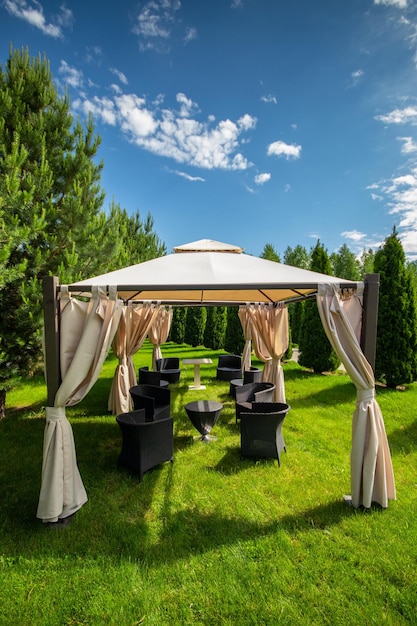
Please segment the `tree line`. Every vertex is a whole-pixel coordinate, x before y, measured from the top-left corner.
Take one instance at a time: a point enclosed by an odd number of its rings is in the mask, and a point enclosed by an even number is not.
[[[0,68],[0,418],[5,415],[6,393],[21,377],[30,375],[42,369],[42,277],[56,274],[64,284],[165,255],[166,247],[154,230],[154,220],[149,212],[142,218],[139,209],[132,216],[114,200],[105,208],[105,193],[101,186],[101,175],[104,165],[97,157],[101,139],[90,116],[84,124],[72,117],[68,93],[60,94],[54,83],[48,60],[44,56],[30,57],[28,49],[15,50],[11,46],[8,61]],[[416,380],[416,265],[406,261],[396,229],[378,252],[365,251],[358,260],[345,244],[338,252],[329,255],[320,242],[309,251],[301,246],[285,249],[283,263],[359,281],[365,273],[379,272],[381,276],[377,354],[377,376],[392,386]],[[239,353],[243,350],[244,339],[236,307],[175,307],[170,337],[174,341]],[[290,304],[291,339],[300,348],[300,363],[317,371],[333,370],[337,365],[325,335],[318,340],[321,327],[317,323],[318,312],[314,302]],[[267,243],[261,257],[279,262],[280,258],[273,245]]]
[[[376,379],[393,388],[417,380],[417,275],[415,262],[407,262],[398,233],[394,227],[393,232],[376,252],[365,249],[359,259],[344,243],[339,250],[329,255],[320,240],[309,250],[299,245],[294,248],[286,247],[283,260],[286,264],[348,280],[360,281],[364,279],[365,274],[376,273],[380,274],[380,288],[375,373]],[[174,311],[170,339],[179,343],[185,342],[193,346],[203,345],[212,349],[223,349],[241,355],[245,340],[236,307],[193,307],[181,308],[177,307]],[[327,338],[321,322],[315,299],[289,304],[290,345],[284,358],[291,358],[294,344],[299,349],[299,364],[318,373],[335,371],[340,365],[340,361]],[[260,257],[277,262],[282,262],[272,243],[267,243]]]

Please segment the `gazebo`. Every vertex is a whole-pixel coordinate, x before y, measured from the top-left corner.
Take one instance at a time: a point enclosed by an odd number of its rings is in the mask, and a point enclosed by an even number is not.
[[[37,516],[45,522],[59,522],[80,509],[87,499],[77,467],[72,429],[65,415],[65,407],[76,404],[84,397],[97,378],[116,332],[124,345],[139,346],[158,319],[158,313],[168,305],[203,306],[245,306],[254,321],[255,311],[266,311],[269,319],[285,319],[287,303],[316,297],[321,318],[328,337],[357,388],[357,404],[353,417],[351,463],[352,505],[368,507],[375,501],[386,508],[389,499],[395,499],[395,487],[390,454],[382,416],[376,399],[373,369],[375,357],[379,275],[367,275],[363,283],[345,280],[247,255],[240,247],[204,239],[177,247],[172,254],[68,285],[60,285],[57,276],[44,279],[45,361],[48,400],[45,432],[41,490]],[[129,380],[129,365],[123,355],[121,362],[122,379]],[[279,371],[281,354],[271,354]]]

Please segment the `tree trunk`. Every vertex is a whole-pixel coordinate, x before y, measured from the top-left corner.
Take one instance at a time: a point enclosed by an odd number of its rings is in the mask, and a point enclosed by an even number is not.
[[[2,419],[5,417],[6,399],[6,390],[4,389],[0,389],[0,419]]]

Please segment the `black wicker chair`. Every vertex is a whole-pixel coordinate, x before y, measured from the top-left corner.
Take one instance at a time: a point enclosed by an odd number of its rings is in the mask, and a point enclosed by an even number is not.
[[[245,384],[257,382],[261,382],[262,376],[262,369],[252,366],[248,370],[244,370],[243,377],[243,384]]]
[[[241,457],[264,458],[276,458],[280,467],[280,456],[283,449],[286,453],[286,447],[282,432],[282,424],[290,408],[289,404],[270,402],[261,402],[252,404],[253,410],[248,412],[242,411],[240,417]]]
[[[249,383],[235,388],[235,398],[236,402],[235,406],[236,414],[236,423],[240,418],[240,414],[242,410],[248,411],[252,411],[252,403],[257,402],[272,402],[275,385],[269,382],[261,382],[257,383]]]
[[[133,402],[134,410],[145,409],[147,421],[159,420],[170,416],[170,389],[152,385],[142,384],[130,388],[130,394]]]
[[[262,369],[255,367],[250,367],[250,370],[245,370],[243,374],[243,378],[238,378],[230,380],[229,390],[229,394],[235,399],[235,389],[237,386],[241,386],[245,384],[256,382],[261,382],[262,376]]]
[[[167,380],[163,379],[163,375],[162,372],[158,371],[149,370],[148,366],[145,366],[138,369],[138,384],[148,384],[156,386],[167,386],[168,382]]]
[[[173,417],[150,422],[146,420],[145,409],[141,409],[116,416],[122,435],[122,446],[118,461],[118,467],[125,467],[139,476],[140,482],[145,472],[167,461],[173,461],[174,450],[173,437]]]
[[[241,357],[237,355],[226,354],[224,355],[219,355],[218,360],[218,364],[216,374],[217,380],[228,381],[242,377],[242,366]]]
[[[180,379],[180,362],[179,358],[175,357],[167,357],[169,358],[156,359],[156,370],[161,372],[162,378],[170,383],[177,383]]]

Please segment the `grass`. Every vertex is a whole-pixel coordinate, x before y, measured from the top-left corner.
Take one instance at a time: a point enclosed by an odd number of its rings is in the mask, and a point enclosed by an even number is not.
[[[107,399],[116,362],[112,356],[106,362],[99,380],[83,402],[67,411],[76,441],[78,465],[90,500],[66,528],[49,530],[35,517],[39,492],[46,391],[43,379],[31,380],[8,395],[7,418],[0,423],[0,626],[132,625],[297,625],[416,624],[417,563],[417,384],[410,385],[405,391],[377,390],[391,448],[398,496],[385,511],[376,506],[367,511],[351,509],[342,498],[349,492],[350,478],[349,456],[355,389],[345,374],[314,375],[293,362],[284,364],[287,400],[292,407],[282,427],[287,446],[279,469],[276,460],[253,461],[241,459],[233,403],[228,394],[228,384],[215,381],[216,352],[167,343],[163,348],[164,356],[211,356],[214,364],[200,366],[205,391],[189,391],[193,378],[193,366],[183,366],[180,384],[171,386],[175,434],[175,460],[145,474],[143,482],[116,467],[121,438],[114,416],[107,414]],[[219,439],[207,445],[192,440],[196,433],[183,410],[187,402],[202,398],[218,399],[225,405],[213,433]],[[151,364],[151,346],[147,343],[135,357],[135,367]]]

